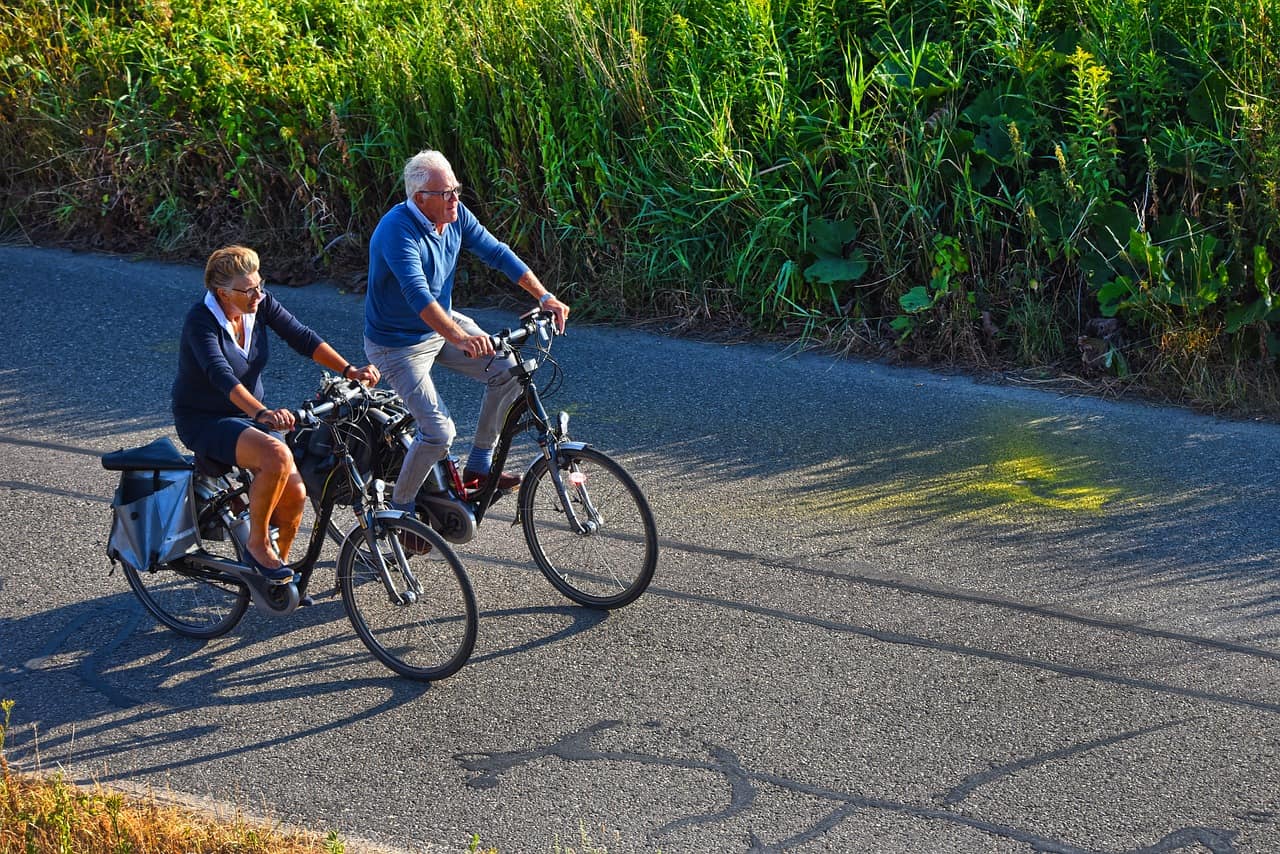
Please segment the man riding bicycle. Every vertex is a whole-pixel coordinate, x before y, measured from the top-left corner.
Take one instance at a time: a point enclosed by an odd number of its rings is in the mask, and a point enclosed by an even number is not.
[[[365,351],[416,420],[417,431],[396,480],[391,503],[398,509],[411,513],[416,495],[434,465],[446,456],[456,434],[454,423],[429,374],[435,362],[486,385],[473,444],[462,474],[468,486],[476,486],[491,475],[492,452],[506,411],[520,389],[508,370],[516,364],[510,355],[491,361],[483,358],[495,354],[488,336],[473,320],[453,309],[453,291],[458,258],[464,248],[490,267],[503,273],[554,315],[557,328],[562,332],[570,309],[546,289],[527,265],[505,244],[495,238],[460,201],[461,188],[449,162],[438,150],[418,152],[404,167],[405,201],[384,214],[370,241],[370,264],[365,309]],[[497,472],[499,489],[510,489],[519,484],[518,476]]]

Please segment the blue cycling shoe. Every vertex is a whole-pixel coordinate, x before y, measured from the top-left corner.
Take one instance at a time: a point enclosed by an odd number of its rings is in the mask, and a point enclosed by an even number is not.
[[[273,568],[268,568],[257,561],[246,548],[245,552],[246,564],[273,584],[282,585],[294,581],[294,571],[286,564]]]

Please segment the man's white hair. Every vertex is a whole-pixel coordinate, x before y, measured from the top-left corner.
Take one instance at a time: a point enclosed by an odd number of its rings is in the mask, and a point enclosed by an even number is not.
[[[434,150],[423,150],[408,160],[404,168],[404,178],[406,197],[412,199],[414,194],[424,189],[433,174],[454,172],[447,158],[441,152]]]

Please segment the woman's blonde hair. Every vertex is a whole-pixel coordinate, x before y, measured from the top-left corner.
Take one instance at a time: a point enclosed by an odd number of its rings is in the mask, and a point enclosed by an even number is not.
[[[243,246],[234,245],[221,248],[213,252],[207,262],[204,275],[205,287],[211,291],[230,288],[232,280],[238,277],[247,275],[258,270],[260,262],[259,257],[255,251]]]

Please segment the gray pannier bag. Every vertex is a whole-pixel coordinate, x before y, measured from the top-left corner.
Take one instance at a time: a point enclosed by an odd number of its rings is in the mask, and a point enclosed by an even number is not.
[[[121,477],[113,499],[113,525],[107,548],[108,557],[141,571],[174,561],[199,543],[196,525],[192,462],[177,450],[169,439],[161,438],[144,447],[119,451],[102,456],[104,468],[121,471]]]

